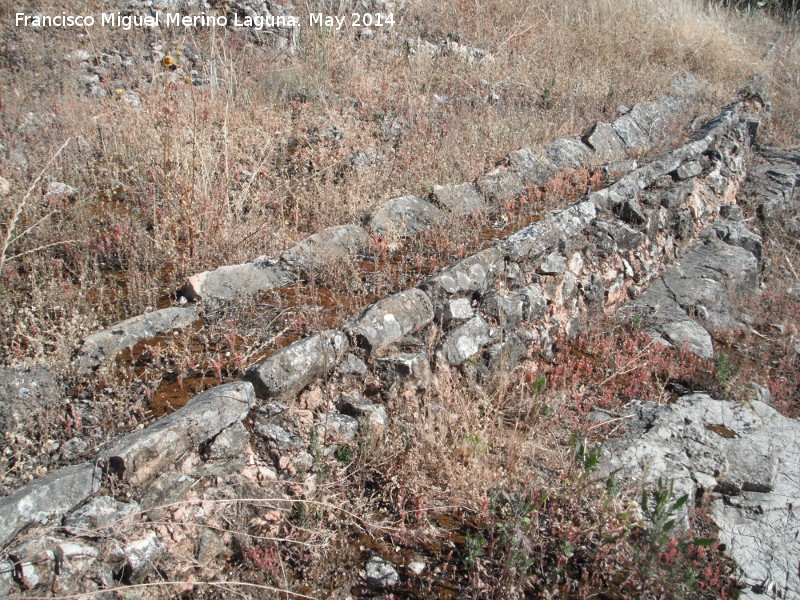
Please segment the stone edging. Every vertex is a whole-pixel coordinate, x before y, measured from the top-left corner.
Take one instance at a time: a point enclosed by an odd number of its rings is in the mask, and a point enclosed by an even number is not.
[[[347,322],[341,331],[325,330],[284,348],[246,373],[246,381],[217,386],[195,397],[186,406],[141,431],[126,436],[94,464],[78,465],[54,472],[0,500],[0,544],[7,545],[19,531],[33,522],[42,523],[70,513],[98,490],[100,474],[134,490],[166,479],[180,460],[203,449],[205,458],[236,459],[236,439],[247,435],[240,422],[250,414],[254,429],[280,468],[299,475],[309,470],[307,432],[315,430],[327,452],[353,439],[360,427],[386,426],[386,409],[363,396],[369,377],[384,383],[384,398],[412,389],[436,385],[439,370],[458,367],[486,375],[499,366],[513,364],[531,351],[548,355],[556,335],[575,336],[593,316],[648,298],[642,291],[706,228],[717,220],[715,237],[737,228],[720,215],[732,214],[737,192],[744,179],[753,122],[749,103],[741,101],[731,105],[689,142],[634,170],[609,187],[446,268],[412,288],[377,301]],[[290,405],[305,387],[326,376],[330,388],[356,390],[337,399],[338,411],[319,414],[311,425],[292,419]],[[528,150],[517,152],[509,167],[487,175],[499,190],[539,169]],[[664,343],[690,341],[660,330]],[[753,238],[741,233],[739,247],[754,246]],[[549,155],[572,142],[560,141],[545,152]],[[295,249],[295,257],[315,256]]]

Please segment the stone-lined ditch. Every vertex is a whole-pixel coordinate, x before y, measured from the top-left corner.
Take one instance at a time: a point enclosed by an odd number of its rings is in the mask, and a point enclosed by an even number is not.
[[[244,381],[218,386],[200,394],[184,407],[102,451],[97,461],[51,473],[0,501],[0,541],[5,545],[30,524],[65,518],[74,530],[99,527],[99,504],[106,502],[113,520],[127,510],[108,496],[123,493],[144,509],[179,500],[191,489],[210,499],[223,492],[213,482],[222,474],[247,473],[259,494],[272,493],[272,506],[291,501],[285,485],[293,481],[302,486],[315,459],[310,447],[316,443],[329,455],[367,429],[391,426],[383,402],[405,390],[433,386],[441,369],[462,368],[486,377],[499,366],[512,364],[530,351],[547,355],[556,335],[576,336],[590,319],[628,304],[665,344],[688,345],[700,355],[709,351],[702,323],[731,325],[725,297],[733,288],[752,286],[758,267],[757,240],[743,228],[735,210],[736,196],[746,174],[747,156],[756,119],[755,107],[743,100],[728,107],[684,145],[656,157],[605,188],[429,276],[418,285],[379,300],[346,322],[341,329],[328,329],[291,343],[247,370]],[[150,561],[168,548],[155,532],[127,546],[66,533],[46,539],[26,534],[27,541],[13,547],[0,578],[4,591],[56,584],[69,592],[114,585],[123,570],[128,583],[148,577]],[[577,166],[604,154],[606,160],[650,137],[662,116],[651,106],[639,105],[612,126],[598,126],[586,137],[591,147],[570,139],[560,140],[538,154],[526,149],[511,154],[508,166],[478,179],[475,187],[496,204],[518,197],[531,183],[553,175],[552,169]],[[279,261],[261,260],[195,276],[183,291],[207,300],[230,301],[237,294],[279,288],[289,282],[289,263],[307,275],[329,267],[327,263],[308,265],[326,256],[351,258],[353,245],[341,242],[338,227]],[[395,227],[410,231],[437,206],[418,199],[390,203],[372,216],[372,225],[387,212]],[[800,166],[787,160],[778,190],[762,201],[764,216],[790,207]],[[239,458],[249,442],[243,420],[252,425],[254,451],[265,461],[255,468]],[[667,266],[682,255],[685,268],[699,252],[702,264],[673,273]],[[180,318],[196,319],[195,307],[169,309]],[[169,325],[142,324],[145,334],[172,329]],[[674,98],[659,105],[665,110],[679,107]],[[719,258],[720,267],[704,271],[713,257]],[[357,238],[366,239],[354,226],[344,226]],[[308,388],[323,379],[325,390]],[[705,241],[693,246],[701,231]],[[338,410],[326,408],[331,399]]]

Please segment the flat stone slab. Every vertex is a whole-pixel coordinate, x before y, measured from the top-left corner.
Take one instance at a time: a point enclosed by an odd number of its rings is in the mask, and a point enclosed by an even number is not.
[[[402,236],[415,236],[428,229],[437,222],[444,219],[445,213],[431,203],[415,196],[408,195],[391,200],[377,209],[369,219],[369,229],[375,233],[384,236],[393,235]]]
[[[429,277],[420,286],[434,296],[469,294],[476,292],[483,292],[487,289],[495,275],[504,268],[503,261],[503,254],[498,248],[490,247],[465,258]]]
[[[626,304],[623,310],[636,315],[674,346],[683,347],[704,359],[713,359],[714,351],[712,339],[707,329],[734,329],[743,325],[732,315],[732,295],[745,295],[754,293],[757,286],[758,260],[749,250],[718,240],[712,228],[704,241],[693,244],[680,262],[672,265],[638,298]],[[739,240],[743,234],[739,232]]]
[[[108,329],[98,332],[87,337],[77,354],[77,366],[80,372],[84,372],[94,369],[111,360],[121,351],[132,347],[141,341],[153,338],[158,334],[186,327],[192,324],[199,316],[198,308],[192,307],[172,307],[143,314],[118,323]]]
[[[206,300],[224,302],[259,292],[291,284],[295,278],[295,273],[290,266],[280,261],[271,260],[265,257],[261,257],[248,263],[222,266],[214,270],[197,274],[189,278],[185,284],[179,289],[178,294],[190,300]]]
[[[580,232],[596,218],[596,209],[594,203],[589,200],[584,200],[561,211],[552,216],[531,225],[509,236],[498,244],[498,248],[506,252],[516,259],[536,256],[555,248],[560,240],[571,238]]]
[[[436,203],[451,212],[457,214],[470,216],[476,214],[480,214],[486,211],[488,207],[482,196],[476,188],[471,183],[463,183],[459,185],[447,186],[435,186],[433,190],[433,197]]]
[[[381,299],[364,310],[345,326],[345,330],[358,344],[367,348],[371,353],[385,347],[422,328],[434,319],[433,305],[427,294],[417,287]]]
[[[160,474],[173,465],[187,452],[212,439],[229,426],[245,418],[255,403],[253,385],[248,382],[235,382],[214,387],[192,398],[184,407],[162,418],[143,430],[127,435],[112,448],[101,453],[100,458],[105,461],[110,472],[135,485],[139,485]]]
[[[347,338],[342,332],[334,330],[323,330],[283,348],[263,362],[252,367],[245,373],[244,378],[255,385],[257,395],[261,398],[285,400],[293,399],[300,391],[316,379],[332,370],[344,356],[349,347]]]
[[[610,124],[606,123],[598,122],[591,129],[581,136],[582,141],[594,150],[596,159],[602,162],[617,161],[624,158],[626,150],[623,140],[619,137]]]
[[[0,547],[4,546],[24,527],[29,524],[44,524],[55,518],[65,515],[98,490],[101,482],[102,472],[92,464],[84,463],[63,468],[49,473],[17,490],[7,497],[0,499]]]

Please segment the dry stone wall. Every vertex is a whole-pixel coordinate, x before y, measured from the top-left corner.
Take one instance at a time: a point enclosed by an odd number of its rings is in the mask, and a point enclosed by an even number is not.
[[[556,336],[576,336],[593,318],[622,308],[643,321],[662,344],[687,345],[702,357],[714,352],[707,328],[735,325],[727,294],[753,289],[759,267],[760,239],[745,229],[735,202],[742,186],[762,196],[760,213],[768,220],[791,208],[800,171],[796,157],[779,157],[745,181],[759,105],[743,100],[727,107],[687,143],[642,162],[616,162],[628,172],[608,187],[428,277],[417,286],[378,301],[351,318],[340,330],[324,330],[286,347],[248,370],[243,381],[212,388],[144,430],[126,436],[92,462],[53,473],[0,500],[0,544],[11,548],[7,565],[0,564],[0,593],[54,586],[71,593],[113,586],[123,572],[127,583],[144,580],[167,543],[154,530],[125,546],[103,535],[76,535],[82,525],[93,530],[116,517],[143,521],[146,513],[130,514],[110,496],[122,490],[146,510],[182,499],[190,490],[204,498],[228,497],[230,487],[280,503],[293,481],[301,487],[312,485],[313,442],[327,455],[362,432],[392,425],[382,401],[407,389],[436,387],[441,371],[459,367],[484,377],[533,353],[549,354]],[[197,275],[182,288],[186,298],[224,303],[244,293],[282,286],[299,271],[307,276],[326,267],[325,256],[338,260],[362,249],[370,233],[392,228],[395,233],[414,235],[461,201],[488,206],[513,198],[565,168],[626,159],[625,150],[652,143],[666,120],[681,110],[686,93],[636,107],[612,124],[598,124],[582,138],[564,138],[541,150],[522,149],[508,156],[508,164],[470,183],[434,190],[434,203],[408,196],[388,202],[366,220],[369,231],[353,224],[320,232],[274,261],[266,258]],[[271,461],[272,466],[255,466],[242,457],[248,445]],[[177,316],[168,308],[163,326],[153,325],[158,316],[148,315],[146,330],[165,331]],[[89,340],[79,355],[82,361],[98,359]],[[125,331],[118,336],[128,344],[138,334]],[[690,77],[680,83],[684,91],[698,84]],[[323,381],[328,397],[311,385]],[[60,480],[81,484],[59,486]]]

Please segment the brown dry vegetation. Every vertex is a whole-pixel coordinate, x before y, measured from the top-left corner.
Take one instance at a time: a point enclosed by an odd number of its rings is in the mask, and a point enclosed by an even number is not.
[[[3,365],[47,361],[82,395],[103,406],[105,424],[132,426],[147,418],[148,400],[167,374],[179,386],[189,378],[200,388],[236,375],[278,342],[273,336],[246,339],[231,329],[253,330],[264,324],[263,304],[278,304],[268,297],[255,300],[192,332],[140,346],[118,372],[79,382],[70,373],[71,356],[84,336],[119,320],[171,302],[170,294],[192,273],[264,255],[274,256],[321,227],[355,221],[387,198],[409,193],[426,195],[433,185],[473,180],[513,149],[579,133],[595,120],[613,120],[618,106],[656,97],[674,76],[688,69],[710,82],[695,108],[697,116],[712,114],[753,72],[763,75],[772,93],[774,143],[800,144],[800,39],[795,28],[758,12],[744,14],[691,0],[600,0],[473,2],[410,2],[393,29],[373,39],[304,28],[297,54],[272,53],[229,33],[165,32],[164,45],[179,66],[175,72],[141,56],[151,40],[142,32],[93,31],[79,40],[76,31],[30,32],[13,27],[11,6],[0,7],[0,140],[6,148],[0,172],[12,185],[0,208],[0,239],[8,242],[0,272],[0,359]],[[780,363],[788,356],[768,322],[728,342],[731,348],[755,347],[771,335],[765,369],[747,371],[745,357],[721,378],[720,364],[702,364],[649,345],[637,331],[604,324],[547,360],[530,360],[486,389],[459,377],[425,393],[401,397],[390,408],[397,425],[384,438],[369,439],[320,473],[317,498],[338,509],[306,507],[270,526],[274,536],[319,544],[311,548],[265,540],[244,543],[230,566],[241,579],[346,597],[359,578],[335,568],[342,556],[363,560],[359,546],[426,558],[441,574],[425,573],[414,589],[398,590],[398,597],[445,597],[448,590],[466,597],[717,597],[732,592],[731,566],[715,548],[698,547],[679,537],[657,546],[629,490],[609,490],[592,476],[584,453],[603,441],[586,423],[586,408],[599,403],[613,412],[632,399],[666,401],[673,380],[735,392],[747,373],[772,389],[785,411],[796,410],[798,362]],[[353,296],[414,284],[414,277],[465,252],[472,221],[449,226],[450,242],[433,251],[421,246],[389,258],[392,264],[406,263],[395,275],[351,278],[353,265],[345,265],[334,281],[351,281]],[[31,438],[6,440],[13,449],[3,460],[3,485],[10,487],[57,463],[47,442],[79,435],[65,406],[54,406],[51,422],[31,423]],[[100,99],[86,96],[69,54],[80,47],[94,56],[117,49],[132,58],[122,88]],[[327,322],[319,313],[341,303],[311,282],[281,325],[281,335],[299,336]],[[456,55],[410,58],[405,38],[452,39],[490,52],[492,60],[469,62]],[[797,248],[777,234],[768,247],[774,263],[797,264]],[[99,2],[29,3],[27,10],[91,12]],[[778,291],[770,311],[796,328],[797,306]],[[43,197],[49,181],[62,181],[79,189],[75,199]],[[377,158],[367,169],[351,165],[350,157],[359,150]],[[374,261],[387,252],[387,240],[375,240]],[[193,86],[191,69],[214,85]],[[140,106],[125,103],[125,90],[137,92]],[[13,160],[13,149],[24,150],[26,164]],[[118,78],[112,65],[104,85]]]

